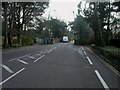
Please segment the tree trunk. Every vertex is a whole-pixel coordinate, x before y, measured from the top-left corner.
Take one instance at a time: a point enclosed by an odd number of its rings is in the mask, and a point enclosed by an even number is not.
[[[17,27],[18,25],[17,35],[17,39],[19,44],[21,44],[21,30],[20,17],[20,13],[21,7],[19,6],[18,12],[17,15],[18,13],[17,17],[18,15],[17,20],[18,24]]]
[[[8,27],[7,22],[7,7],[8,3],[6,2],[1,2],[3,3],[2,6],[3,4],[4,14],[4,20],[5,18],[4,25],[4,42],[3,47],[6,48],[7,48],[7,25]]]
[[[109,1],[109,5],[108,16],[107,27],[107,31],[108,37],[106,43],[108,45],[109,45],[109,41],[110,33],[109,35],[110,31],[110,3]]]

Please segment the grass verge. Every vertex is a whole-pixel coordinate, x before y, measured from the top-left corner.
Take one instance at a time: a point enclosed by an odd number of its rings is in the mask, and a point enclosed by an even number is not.
[[[101,47],[94,46],[94,48],[92,45],[92,49],[93,48],[96,53],[97,51],[97,55],[98,53],[100,57],[101,54],[104,58],[103,59],[107,60],[108,64],[109,63],[120,72],[120,48],[113,47],[109,46]]]

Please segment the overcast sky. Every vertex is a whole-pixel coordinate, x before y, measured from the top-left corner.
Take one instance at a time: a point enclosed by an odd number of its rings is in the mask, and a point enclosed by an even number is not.
[[[74,19],[74,17],[77,12],[77,4],[81,1],[79,0],[50,0],[49,6],[48,9],[45,10],[45,14],[42,16],[48,17],[50,13],[50,16],[54,17],[58,17],[56,18],[61,19],[65,21],[73,21]],[[74,14],[73,12],[74,10]]]

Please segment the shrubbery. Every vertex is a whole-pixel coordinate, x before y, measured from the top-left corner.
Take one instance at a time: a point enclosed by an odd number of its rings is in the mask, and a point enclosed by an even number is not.
[[[110,59],[110,63],[112,63],[114,65],[120,70],[120,49],[115,47],[97,47],[97,48],[100,52],[101,54],[107,58],[108,58],[109,61]]]
[[[33,37],[27,36],[22,36],[21,41],[22,39],[22,45],[33,45],[34,43],[33,39],[31,38]]]
[[[76,39],[74,44],[77,45],[88,45],[89,43],[90,42],[85,39],[79,39],[81,38],[77,39]]]

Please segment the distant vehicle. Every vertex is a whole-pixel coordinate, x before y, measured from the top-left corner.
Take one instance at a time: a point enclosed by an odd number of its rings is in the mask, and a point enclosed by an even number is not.
[[[68,43],[68,37],[67,36],[63,36],[63,43]]]
[[[59,41],[60,41],[61,44],[63,41],[63,39],[61,37]]]

